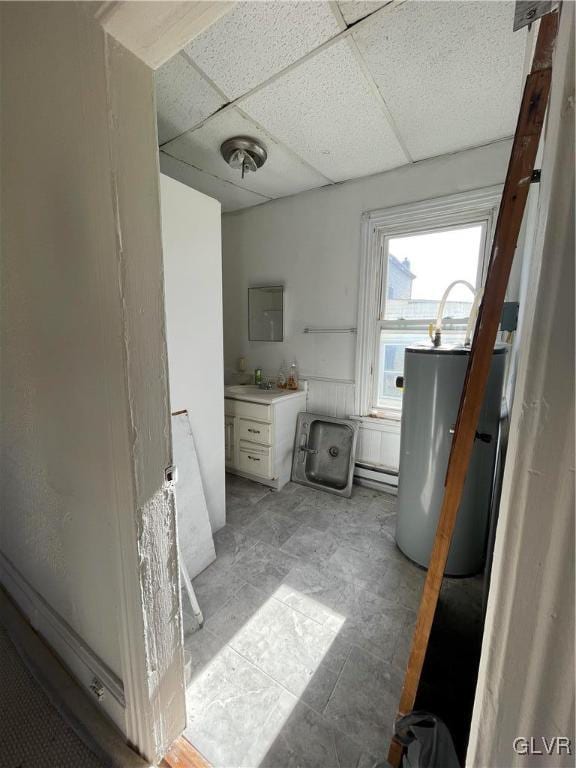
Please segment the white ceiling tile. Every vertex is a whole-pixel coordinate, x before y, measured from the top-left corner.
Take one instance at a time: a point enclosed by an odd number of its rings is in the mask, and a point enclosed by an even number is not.
[[[271,197],[280,197],[324,185],[328,180],[302,162],[236,109],[228,109],[215,115],[198,129],[190,131],[162,148],[165,152],[213,175],[232,182],[243,188]],[[246,135],[260,140],[266,147],[268,154],[267,160],[263,167],[254,173],[248,173],[242,181],[240,171],[230,168],[221,156],[220,147],[223,141],[237,135]]]
[[[219,201],[222,205],[223,212],[228,212],[257,205],[266,202],[268,198],[237,187],[230,183],[221,180],[188,165],[160,151],[160,168],[161,172]]]
[[[389,12],[380,14],[352,34],[388,106],[406,146],[416,160],[486,143],[513,134],[521,95],[522,74],[527,31],[512,32],[513,2],[406,2]]]
[[[185,49],[195,62],[231,100],[245,93],[294,62],[339,32],[340,28],[328,2],[287,2],[281,0],[273,2],[240,2],[230,11],[190,43]]]
[[[384,0],[380,1],[374,0],[339,0],[338,4],[347,26],[359,20],[372,13],[381,7],[387,4],[391,0]]]
[[[155,78],[159,143],[163,143],[182,133],[200,122],[221,107],[224,101],[218,92],[207,83],[181,54],[178,54],[153,73]]]
[[[368,175],[403,165],[407,160],[385,117],[378,100],[368,86],[346,38],[329,47],[242,101],[239,106],[273,134],[331,180],[338,181]]]

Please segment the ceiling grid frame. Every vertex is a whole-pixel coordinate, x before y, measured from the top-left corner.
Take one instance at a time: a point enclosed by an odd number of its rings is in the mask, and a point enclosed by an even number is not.
[[[268,77],[237,97],[230,100],[227,94],[204,70],[184,48],[180,53],[186,62],[220,98],[223,103],[216,111],[160,145],[160,149],[169,157],[190,167],[198,174],[206,174],[216,181],[253,194],[268,201],[304,192],[307,188],[291,192],[289,183],[286,191],[275,189],[271,192],[266,186],[256,189],[235,183],[229,179],[214,173],[214,167],[209,171],[189,160],[170,153],[170,144],[185,136],[203,128],[225,113],[233,111],[263,136],[265,142],[267,137],[286,157],[293,160],[293,170],[299,166],[326,182],[310,189],[341,183],[350,179],[366,177],[420,161],[425,157],[414,156],[400,129],[384,94],[355,37],[355,33],[368,32],[376,18],[382,27],[384,14],[391,14],[401,6],[408,4],[408,0],[390,0],[366,15],[348,24],[337,0],[325,0],[340,31]],[[290,133],[290,120],[287,124],[287,132],[280,139],[275,129],[279,124],[273,122],[268,128],[266,110],[260,115],[257,108],[254,116],[243,106],[249,99],[311,60],[348,38],[347,48],[358,70],[358,74],[373,98],[373,102],[382,116],[382,126],[386,125],[389,130],[388,142],[393,138],[397,145],[395,159],[393,149],[389,155],[394,164],[387,167],[370,169],[359,158],[359,175],[351,175],[345,164],[338,169],[338,161],[333,169],[335,176],[330,175],[330,163],[317,165],[316,160],[320,161],[319,152],[329,155],[321,149],[321,142],[315,148],[304,141],[302,132]],[[364,147],[375,142],[375,134],[369,130]],[[493,139],[489,137],[482,145],[507,138],[499,135]],[[328,138],[328,145],[336,162],[337,156]],[[312,102],[304,100],[301,107],[306,110],[306,104]],[[381,147],[388,146],[385,137]],[[322,140],[322,130],[319,135],[318,142]],[[460,148],[442,154],[451,154]],[[361,126],[359,136],[363,135]]]
[[[523,85],[522,66],[527,40],[526,31],[513,32],[513,2],[462,2],[457,5],[443,2],[406,2],[399,8],[394,24],[389,26],[382,18],[358,30],[354,38],[376,83],[383,91],[403,138],[415,160],[467,149],[495,140],[512,136]],[[387,55],[381,56],[381,41],[385,37]],[[411,41],[410,58],[406,58],[406,39]],[[411,98],[406,97],[407,88]]]
[[[194,130],[202,127],[219,113],[238,106],[242,102],[298,67],[350,35],[376,16],[393,10],[409,0],[392,0],[390,2],[342,30],[342,31],[315,48],[296,61],[288,65],[237,98],[229,101],[222,107],[195,125]],[[213,87],[217,87],[203,72],[195,63],[194,67]],[[174,141],[187,133],[191,129],[187,129],[169,140]],[[164,142],[161,147],[165,144],[171,142]],[[193,60],[187,58],[188,62]]]
[[[414,161],[402,137],[394,119],[388,107],[385,99],[373,77],[358,47],[353,34],[348,35],[348,44],[359,66],[370,89],[381,106],[385,118],[388,123],[408,161],[409,165]],[[330,0],[330,5],[337,20],[342,25],[345,30],[350,29],[366,19],[371,18],[373,14],[364,17],[354,24],[347,25],[337,0]],[[392,4],[392,2],[372,12],[375,13]]]
[[[182,56],[194,69],[210,86],[217,93],[224,99],[224,105],[218,110],[213,115],[230,105],[231,101],[227,95],[202,69],[188,53],[185,49],[182,49],[178,55]],[[189,130],[198,127],[199,124],[195,126],[192,126]],[[206,120],[213,116],[211,115]]]
[[[230,12],[221,19],[219,24],[213,25],[188,44],[185,49],[203,70],[216,82],[232,101],[251,91],[275,74],[298,62],[306,55],[334,37],[340,30],[327,1],[307,0],[270,0],[262,2],[251,0],[240,0]]]
[[[188,133],[198,130],[203,127],[213,118],[225,111],[236,109],[247,120],[255,124],[255,126],[279,145],[297,161],[325,179],[327,184],[334,184],[335,182],[300,156],[275,136],[270,130],[259,124],[257,120],[244,111],[236,102],[228,101],[228,96],[192,59],[184,48],[180,53],[191,65],[200,76],[204,78],[209,85],[226,101],[225,105],[219,109],[203,121],[200,122],[183,133],[171,139],[163,144],[162,147],[174,141]]]
[[[367,83],[349,45],[348,38],[340,38],[337,42],[272,84],[267,86],[242,102],[242,108],[273,132],[286,144],[328,176],[339,182],[388,170],[407,164],[407,159],[381,109],[381,103]]]

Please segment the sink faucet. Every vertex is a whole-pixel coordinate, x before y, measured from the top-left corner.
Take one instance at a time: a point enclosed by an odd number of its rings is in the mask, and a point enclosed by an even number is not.
[[[304,445],[301,445],[299,450],[308,454],[317,454],[318,450],[309,447]]]
[[[272,383],[269,381],[262,380],[258,385],[259,389],[264,390],[271,390],[272,388]]]

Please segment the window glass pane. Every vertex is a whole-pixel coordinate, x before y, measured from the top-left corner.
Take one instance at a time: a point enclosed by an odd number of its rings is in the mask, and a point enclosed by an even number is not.
[[[388,267],[385,291],[385,320],[430,320],[435,319],[441,297],[451,282],[462,279],[467,281],[475,288],[483,229],[481,223],[448,230],[391,238],[388,242]],[[465,285],[457,285],[451,292],[443,314],[445,318],[468,318],[473,298],[472,294]]]
[[[383,329],[380,333],[377,408],[400,408],[402,401],[402,390],[396,387],[396,378],[403,375],[404,367],[404,356],[405,348],[415,344],[430,343],[428,332],[420,330],[411,331]],[[464,342],[465,330],[460,331],[443,331],[443,343],[456,344]]]

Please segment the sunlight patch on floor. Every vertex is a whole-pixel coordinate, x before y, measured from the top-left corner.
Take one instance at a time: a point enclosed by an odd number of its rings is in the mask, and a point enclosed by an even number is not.
[[[271,597],[265,600],[233,635],[219,649],[187,687],[188,721],[189,736],[202,751],[203,742],[209,743],[208,757],[217,764],[230,764],[230,735],[234,744],[236,762],[241,756],[249,759],[252,766],[259,765],[282,731],[302,695],[322,665],[330,666],[329,652],[339,631],[346,621],[346,617],[308,594],[282,584]]]

